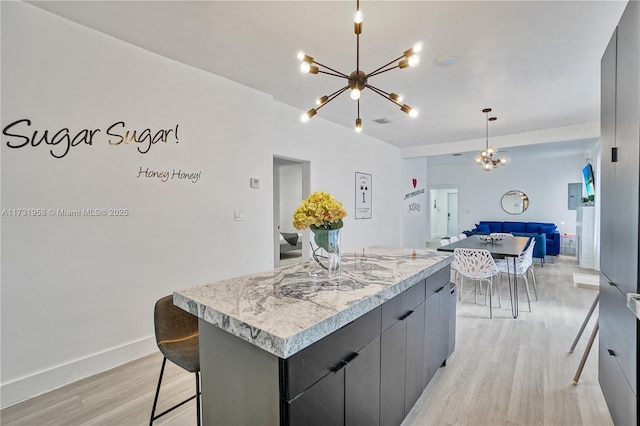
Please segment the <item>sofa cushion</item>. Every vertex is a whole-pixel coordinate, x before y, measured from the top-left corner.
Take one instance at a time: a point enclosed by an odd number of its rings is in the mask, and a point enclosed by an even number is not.
[[[523,233],[528,231],[525,231],[525,223],[523,222],[503,222],[502,232],[511,233],[515,232],[519,232]]]
[[[525,232],[530,233],[540,234],[540,224],[534,223],[526,223],[526,228]]]
[[[476,228],[478,232],[487,233],[491,232],[489,225],[485,224],[478,224],[477,223]]]
[[[547,239],[553,239],[554,235],[553,235],[556,231],[556,226],[552,224],[548,225],[541,225],[540,228],[540,232],[541,234],[545,234]]]

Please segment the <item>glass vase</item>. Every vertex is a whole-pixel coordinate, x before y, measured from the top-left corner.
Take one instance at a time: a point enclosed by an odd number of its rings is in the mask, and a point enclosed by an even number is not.
[[[315,278],[331,278],[340,275],[340,229],[331,230],[323,229],[312,229],[311,240],[311,258],[309,264],[309,275]]]

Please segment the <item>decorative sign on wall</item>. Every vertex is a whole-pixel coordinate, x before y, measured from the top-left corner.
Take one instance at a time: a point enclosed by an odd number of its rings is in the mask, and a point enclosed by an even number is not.
[[[48,147],[50,155],[58,159],[64,158],[70,152],[72,148],[82,144],[92,146],[95,141],[102,139],[101,143],[107,143],[112,146],[135,144],[139,153],[144,154],[148,153],[152,146],[160,142],[166,143],[171,142],[179,143],[178,124],[170,128],[154,129],[149,128],[141,129],[129,129],[124,121],[115,122],[104,129],[98,128],[89,129],[89,128],[73,131],[66,127],[57,130],[45,129],[31,129],[32,121],[28,119],[21,119],[4,126],[2,133],[4,137],[3,141],[7,147],[16,149],[28,147],[36,147],[42,145]]]
[[[425,188],[419,189],[415,189],[418,185],[418,180],[415,178],[412,179],[412,184],[414,191],[408,193],[404,195],[404,200],[408,200],[418,196],[425,193]],[[414,201],[407,204],[410,213],[413,212],[420,212],[421,208],[421,203]]]
[[[372,219],[372,175],[358,172],[355,172],[355,219]]]
[[[153,170],[148,167],[143,168],[141,165],[137,174],[137,178],[150,178],[158,180],[165,183],[170,180],[187,180],[193,183],[197,183],[201,178],[202,171],[185,171],[182,169],[177,169],[173,168],[170,170]]]

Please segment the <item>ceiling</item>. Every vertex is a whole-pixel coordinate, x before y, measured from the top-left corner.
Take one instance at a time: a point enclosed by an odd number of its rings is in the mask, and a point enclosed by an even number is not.
[[[424,43],[420,64],[416,68],[399,69],[373,77],[368,82],[385,91],[404,94],[407,103],[421,112],[416,119],[409,118],[395,105],[368,89],[362,92],[361,105],[364,133],[402,148],[485,138],[485,116],[480,110],[490,106],[498,120],[490,124],[490,135],[499,136],[599,121],[600,59],[626,5],[626,1],[363,1],[360,5],[365,17],[360,42],[360,67],[368,72],[398,57],[418,40]],[[347,74],[355,69],[356,39],[353,30],[354,1],[29,1],[36,6],[148,50],[273,95],[274,99],[305,111],[314,106],[314,100],[345,85],[344,80],[333,76],[301,74],[296,54],[301,50],[325,65]],[[356,116],[356,103],[345,93],[318,111],[318,116],[353,129]],[[456,56],[460,61],[453,67],[439,67],[435,61],[442,56]],[[377,124],[373,119],[388,118],[389,124]]]

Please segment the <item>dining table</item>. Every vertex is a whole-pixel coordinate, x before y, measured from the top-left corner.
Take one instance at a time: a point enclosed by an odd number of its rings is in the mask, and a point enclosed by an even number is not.
[[[437,248],[438,251],[449,252],[453,253],[456,248],[477,249],[484,249],[489,251],[492,257],[500,259],[507,258],[507,262],[512,259],[513,263],[513,275],[510,271],[507,267],[512,313],[513,317],[517,318],[519,314],[518,301],[517,264],[517,258],[523,254],[529,242],[532,237],[522,237],[520,236],[506,237],[499,241],[491,242],[483,241],[479,235],[471,235],[471,236]]]

